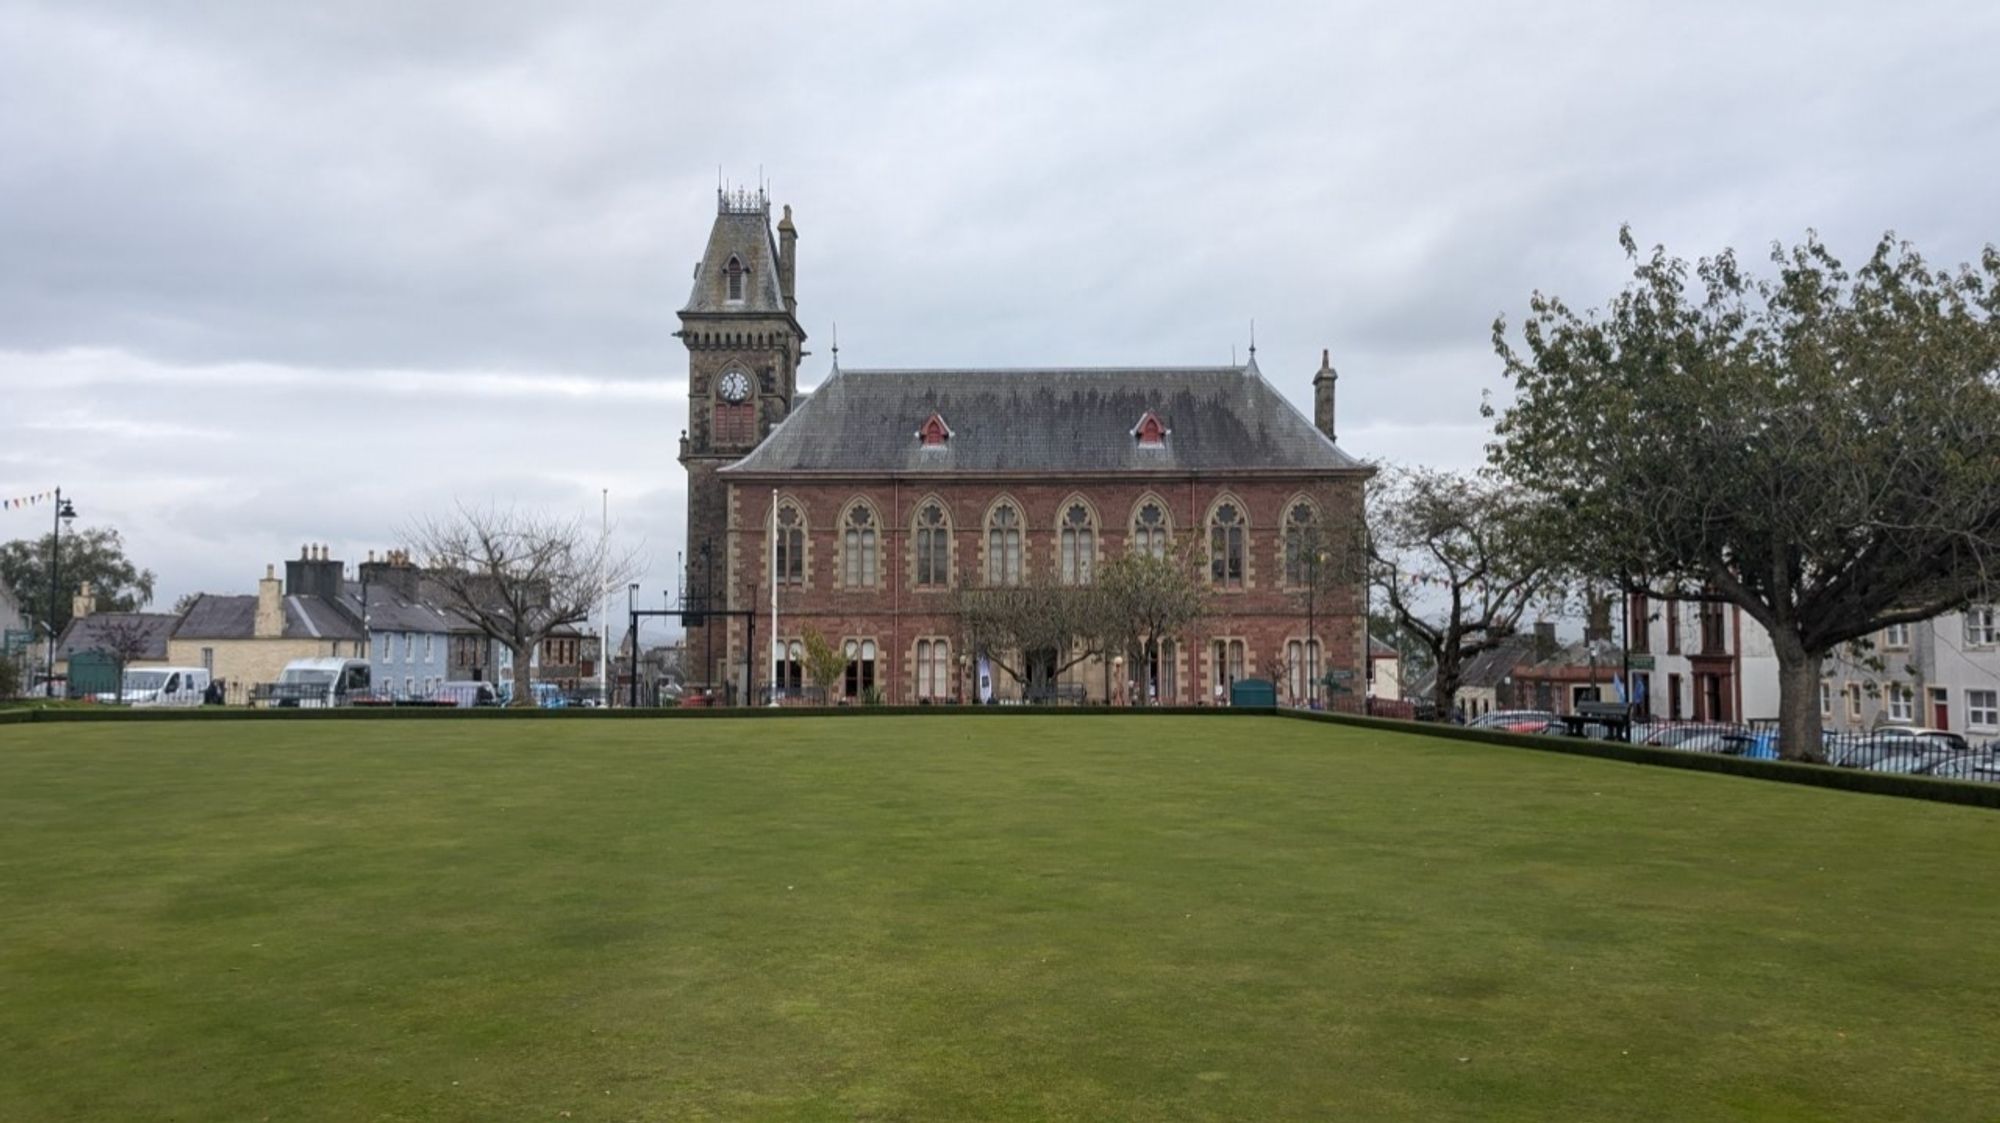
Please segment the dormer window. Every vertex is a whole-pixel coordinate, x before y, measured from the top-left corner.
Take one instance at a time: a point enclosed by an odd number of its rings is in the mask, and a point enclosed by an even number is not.
[[[739,258],[732,255],[725,268],[727,299],[732,302],[740,302],[744,300],[744,280],[746,271]]]
[[[953,434],[939,413],[933,413],[916,434],[922,445],[927,448],[944,447]]]
[[[1163,448],[1165,437],[1170,433],[1153,411],[1148,410],[1131,431],[1141,448]]]

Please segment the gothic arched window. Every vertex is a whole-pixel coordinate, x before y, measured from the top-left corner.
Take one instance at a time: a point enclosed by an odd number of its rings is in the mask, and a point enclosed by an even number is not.
[[[1316,514],[1311,504],[1300,499],[1289,508],[1286,515],[1283,542],[1285,583],[1290,586],[1303,587],[1314,582],[1320,560],[1321,546]]]
[[[917,513],[914,538],[916,558],[916,584],[920,587],[941,587],[949,584],[951,539],[949,522],[940,504],[932,500],[922,505]]]
[[[1021,519],[1018,509],[1008,502],[1001,502],[989,512],[987,528],[988,545],[986,561],[988,584],[998,586],[1018,585],[1022,578],[1022,550]]]
[[[1092,579],[1095,550],[1095,529],[1094,518],[1088,506],[1080,501],[1066,505],[1058,528],[1060,577],[1064,584],[1089,584]]]
[[[1162,504],[1154,500],[1145,500],[1137,509],[1134,516],[1130,549],[1134,552],[1156,558],[1165,558],[1169,543],[1169,525],[1166,512]]]
[[[776,517],[777,523],[775,547],[776,552],[774,581],[781,584],[800,584],[804,583],[805,521],[796,504],[787,501],[780,504]]]
[[[1215,506],[1210,519],[1210,574],[1212,583],[1225,588],[1240,588],[1244,585],[1246,525],[1241,508],[1233,501],[1225,501]]]
[[[734,302],[743,301],[745,288],[744,282],[746,271],[739,258],[732,256],[725,267],[726,287],[727,300]]]
[[[843,583],[847,588],[873,587],[876,583],[878,547],[878,525],[872,508],[864,503],[858,503],[849,509],[843,521]]]

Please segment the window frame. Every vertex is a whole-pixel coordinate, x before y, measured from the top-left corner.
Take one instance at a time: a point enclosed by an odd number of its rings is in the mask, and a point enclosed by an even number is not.
[[[879,587],[882,521],[873,504],[865,498],[853,501],[843,510],[839,524],[840,530],[842,587],[849,589],[873,589]]]
[[[920,501],[913,516],[912,548],[913,552],[913,587],[922,590],[940,590],[950,588],[952,583],[952,564],[953,530],[949,511],[941,499],[933,496]],[[937,517],[935,522],[928,522],[926,517],[934,512]]]
[[[1964,692],[1967,730],[1984,732],[2000,729],[2000,688],[1967,688]],[[1976,704],[1976,696],[1984,695],[1983,703]]]
[[[1094,582],[1096,553],[1099,536],[1097,532],[1098,521],[1094,508],[1079,495],[1065,501],[1059,508],[1057,523],[1058,578],[1062,584],[1087,586]],[[1082,521],[1076,520],[1080,512]]]
[[[1301,495],[1294,498],[1286,505],[1281,538],[1284,583],[1290,589],[1303,589],[1313,582],[1315,575],[1312,558],[1320,552],[1319,534],[1320,524],[1318,508],[1309,497]],[[1303,520],[1296,519],[1302,510],[1305,515]]]
[[[1218,498],[1210,508],[1208,519],[1208,576],[1210,586],[1225,591],[1240,591],[1248,588],[1248,556],[1249,522],[1245,505],[1231,494]],[[1223,522],[1224,512],[1234,514],[1234,522]]]
[[[1172,517],[1170,508],[1162,498],[1149,494],[1142,497],[1134,504],[1128,529],[1128,550],[1139,552],[1158,559],[1164,559],[1172,548]],[[1156,522],[1143,521],[1148,510],[1156,512],[1159,516]]]
[[[806,583],[807,520],[802,505],[792,498],[780,497],[776,513],[775,570],[771,577],[774,584],[800,586]],[[785,520],[788,514],[794,521],[788,525]]]
[[[985,579],[988,585],[996,587],[1016,587],[1023,583],[1025,567],[1024,513],[1019,502],[1006,495],[995,500],[989,507],[983,522],[986,553],[984,559]],[[1001,514],[1011,515],[1012,522],[1001,526]]]

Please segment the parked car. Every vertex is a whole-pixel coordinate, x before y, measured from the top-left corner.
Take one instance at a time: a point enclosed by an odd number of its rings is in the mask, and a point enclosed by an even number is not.
[[[99,702],[117,702],[133,706],[200,706],[210,683],[210,674],[205,668],[163,667],[159,668],[136,668],[125,671],[117,694],[103,693],[93,696]]]
[[[492,683],[484,681],[450,681],[440,684],[430,696],[431,701],[462,707],[494,706],[499,704],[499,696]]]
[[[1742,726],[1720,723],[1658,723],[1648,726],[1634,726],[1633,737],[1635,742],[1651,746],[1696,749],[1700,751],[1717,751],[1722,735],[1746,733]]]
[[[555,682],[531,682],[531,691],[537,707],[548,709],[567,708],[571,702]],[[506,705],[512,704],[513,692],[513,682],[504,680],[496,686],[499,704]]]
[[[1562,729],[1562,723],[1556,714],[1547,711],[1516,710],[1512,711],[1493,711],[1475,718],[1467,723],[1469,728],[1484,728],[1525,733],[1543,733]]]
[[[1980,753],[1941,760],[1926,774],[1936,778],[2000,783],[2000,756]]]
[[[325,708],[349,705],[354,698],[369,695],[370,665],[361,659],[323,658],[296,659],[287,664],[276,683],[267,684],[259,695],[266,705],[278,707]]]

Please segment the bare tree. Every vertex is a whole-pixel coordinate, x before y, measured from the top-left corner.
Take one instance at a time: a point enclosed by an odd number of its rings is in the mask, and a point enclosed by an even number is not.
[[[1209,588],[1202,579],[1195,538],[1189,536],[1182,547],[1159,558],[1136,550],[1112,559],[1100,566],[1097,577],[1104,636],[1103,649],[1123,653],[1142,668],[1147,680],[1139,704],[1145,704],[1156,697],[1156,683],[1149,680],[1162,643],[1177,636],[1207,613]]]
[[[1390,621],[1423,646],[1436,670],[1432,700],[1441,714],[1451,711],[1466,662],[1516,633],[1526,609],[1558,587],[1552,567],[1539,546],[1534,507],[1514,488],[1490,474],[1468,476],[1421,468],[1388,470],[1371,481],[1368,504],[1370,583],[1385,595]]]
[[[1046,697],[1056,677],[1106,649],[1106,634],[1116,630],[1106,626],[1103,595],[1097,585],[1061,583],[1047,570],[1035,570],[1019,585],[960,586],[953,599],[967,651],[985,654],[995,666],[1026,688],[1030,698]]]
[[[145,622],[133,616],[108,616],[101,618],[95,629],[93,648],[113,658],[116,666],[118,685],[116,692],[122,700],[124,691],[124,675],[128,664],[144,658],[150,645],[151,632]]]
[[[609,588],[628,582],[640,569],[636,552],[613,552],[607,539],[579,518],[563,519],[510,509],[473,509],[460,504],[452,516],[416,522],[405,535],[445,599],[445,607],[460,614],[512,654],[513,706],[533,706],[531,662],[535,649],[556,629],[585,621]]]

